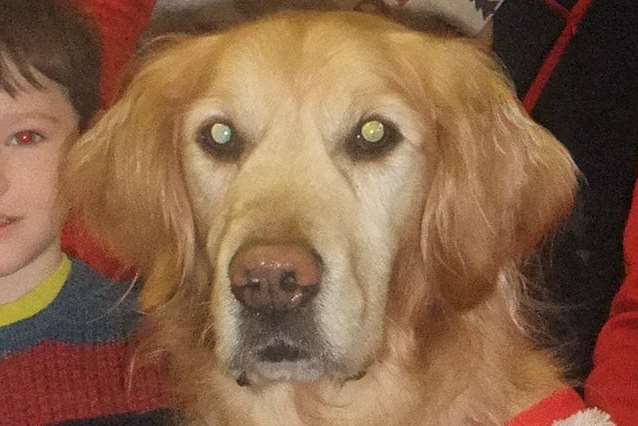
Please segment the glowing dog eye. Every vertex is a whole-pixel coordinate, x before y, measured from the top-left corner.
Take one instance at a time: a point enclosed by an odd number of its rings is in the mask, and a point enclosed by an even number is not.
[[[228,125],[221,123],[214,123],[210,129],[210,135],[213,142],[219,144],[225,145],[231,142],[233,134],[232,133],[232,129]]]
[[[385,127],[383,123],[377,120],[366,121],[361,127],[360,132],[360,137],[367,142],[373,143],[374,144],[382,141],[385,135]]]
[[[198,142],[203,149],[217,159],[229,161],[236,161],[241,153],[242,146],[241,142],[235,133],[231,125],[220,121],[214,121],[201,127],[197,135]]]
[[[395,146],[397,142],[401,139],[401,135],[393,125],[387,121],[377,118],[369,118],[362,121],[355,127],[347,144],[347,150],[351,157],[356,160],[370,160],[381,156]]]

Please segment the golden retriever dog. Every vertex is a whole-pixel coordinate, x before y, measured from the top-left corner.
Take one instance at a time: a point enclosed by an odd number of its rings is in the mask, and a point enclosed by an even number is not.
[[[118,102],[70,150],[65,176],[66,198],[105,241],[138,268],[144,283],[141,304],[153,329],[143,349],[166,356],[177,399],[195,425],[499,425],[564,386],[559,364],[533,344],[520,308],[525,296],[524,263],[570,211],[576,186],[576,168],[563,146],[524,113],[507,78],[490,53],[475,42],[446,32],[415,32],[383,18],[354,12],[289,12],[246,23],[219,34],[179,37],[150,49],[130,80]]]

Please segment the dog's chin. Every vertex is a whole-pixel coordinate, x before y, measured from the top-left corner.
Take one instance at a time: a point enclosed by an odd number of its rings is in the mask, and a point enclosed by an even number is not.
[[[317,356],[313,356],[297,347],[285,345],[266,346],[255,352],[257,356],[252,361],[242,365],[235,364],[230,371],[240,386],[261,386],[278,383],[307,383],[325,379],[338,382],[342,382],[359,379],[365,374],[365,370],[345,371],[348,369],[341,368],[333,361]]]
[[[356,381],[362,378],[366,375],[366,371],[362,370],[356,373],[348,374],[344,374],[335,370],[331,371],[324,366],[319,360],[304,360],[302,361],[262,362],[256,364],[251,370],[247,370],[240,373],[235,373],[237,384],[241,386],[262,386],[279,383],[307,383],[316,381],[322,379],[327,379],[341,384],[351,381]]]
[[[327,373],[326,369],[321,361],[314,359],[302,359],[304,360],[274,362],[264,361],[256,363],[251,371],[246,373],[249,383],[259,384],[260,383],[285,382],[309,382],[317,380]]]

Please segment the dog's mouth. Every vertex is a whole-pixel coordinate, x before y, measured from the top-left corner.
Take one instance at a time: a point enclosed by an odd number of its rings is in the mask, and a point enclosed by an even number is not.
[[[285,343],[278,343],[263,348],[256,353],[258,360],[244,369],[239,370],[235,369],[233,373],[239,386],[257,386],[275,382],[308,382],[316,380],[322,377],[328,377],[336,379],[342,383],[359,380],[367,374],[365,369],[353,374],[339,374],[335,363],[319,357],[313,357],[307,350]]]
[[[243,351],[236,356],[231,366],[231,372],[237,379],[238,384],[242,385],[269,382],[301,382],[314,380],[325,374],[330,363],[323,354],[312,345],[312,347],[281,337],[268,339],[267,343],[261,343],[251,347],[244,347]]]
[[[275,382],[298,382],[311,381],[331,372],[334,364],[328,346],[322,338],[316,323],[315,309],[312,304],[289,311],[265,313],[244,309],[240,310],[240,338],[230,362],[230,372],[238,379],[238,383],[248,381],[252,383]]]
[[[236,379],[238,385],[243,386],[261,385],[276,382],[309,382],[317,380],[323,377],[334,379],[340,382],[356,381],[365,376],[367,370],[345,372],[328,354],[311,350],[299,344],[281,340],[272,342],[235,359],[231,372]]]
[[[309,352],[299,347],[288,344],[284,342],[278,342],[262,349],[257,352],[258,359],[263,362],[278,363],[286,361],[291,362],[299,361],[310,358]]]

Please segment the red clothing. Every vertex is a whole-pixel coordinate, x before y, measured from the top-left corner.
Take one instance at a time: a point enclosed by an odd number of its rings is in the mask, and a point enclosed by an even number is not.
[[[586,409],[583,401],[578,393],[571,388],[566,388],[555,393],[519,414],[513,419],[508,422],[505,426],[612,426],[608,415],[596,409]]]
[[[134,54],[136,45],[150,18],[151,13],[156,0],[72,0],[77,7],[93,20],[97,26],[100,34],[102,49],[101,92],[103,104],[108,105],[115,95],[122,72],[126,65]]]
[[[585,408],[583,401],[577,393],[571,388],[567,388],[564,390],[556,393],[523,412],[518,415],[507,423],[507,426],[548,426],[552,425],[554,421],[564,419],[572,415]]]
[[[128,355],[130,351],[126,344],[119,342],[93,346],[68,344],[57,342],[46,342],[1,362],[0,375],[2,382],[0,393],[0,426],[36,426],[68,421],[80,421],[87,425],[94,421],[99,425],[101,420],[112,416],[146,412],[166,406],[167,394],[155,368],[144,368],[130,375]],[[130,388],[127,379],[131,375]],[[70,384],[74,386],[60,386]]]
[[[135,364],[131,364],[131,355],[135,351],[130,339],[141,319],[136,307],[137,289],[122,285],[118,285],[100,276],[80,262],[72,261],[69,274],[60,292],[52,302],[33,316],[0,327],[0,426],[38,426],[78,420],[82,425],[99,424],[115,415],[132,419],[158,417],[158,408],[166,407],[169,397],[158,364],[138,359]]]
[[[586,383],[585,394],[587,405],[600,407],[610,414],[617,424],[623,426],[638,425],[638,182],[635,187],[632,204],[624,236],[624,247],[626,275],[623,285],[613,301],[610,316],[599,335],[594,355],[594,368]]]

